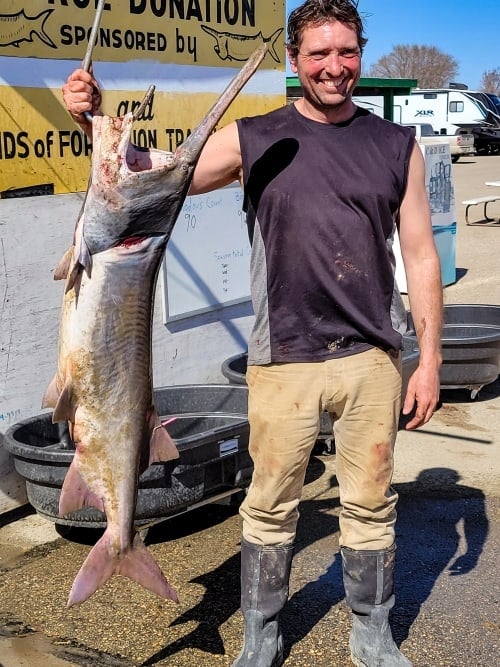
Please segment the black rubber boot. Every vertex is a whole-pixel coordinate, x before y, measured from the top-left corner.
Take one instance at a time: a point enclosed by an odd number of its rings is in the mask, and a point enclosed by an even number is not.
[[[357,551],[342,546],[343,577],[347,604],[352,608],[352,628],[349,642],[352,662],[358,667],[411,667],[412,663],[400,652],[393,640],[389,622],[389,611],[394,606],[393,578],[395,555],[395,544],[390,549],[375,551]]]
[[[283,639],[279,624],[279,613],[288,599],[289,580],[293,550],[293,544],[273,546],[261,546],[249,543],[243,539],[241,549],[241,609],[245,619],[244,646],[232,667],[279,667],[283,662]]]

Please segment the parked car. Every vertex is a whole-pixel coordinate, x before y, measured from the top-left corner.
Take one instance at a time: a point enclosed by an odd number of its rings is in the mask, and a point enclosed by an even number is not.
[[[428,123],[417,123],[413,124],[401,123],[405,126],[414,128],[417,141],[422,144],[435,143],[448,143],[452,162],[457,162],[460,157],[464,155],[474,155],[474,136],[470,133],[466,131],[458,129],[456,134],[451,135],[447,134],[439,134],[435,132],[433,126]]]

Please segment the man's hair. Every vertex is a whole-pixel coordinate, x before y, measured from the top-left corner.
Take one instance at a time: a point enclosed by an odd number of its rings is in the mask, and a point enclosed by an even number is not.
[[[363,35],[364,28],[362,19],[357,9],[357,2],[353,0],[306,0],[304,3],[291,12],[288,18],[287,28],[288,38],[287,47],[291,56],[297,57],[304,30],[311,25],[318,26],[331,21],[338,21],[349,25],[357,32],[358,43],[361,53],[368,40]]]

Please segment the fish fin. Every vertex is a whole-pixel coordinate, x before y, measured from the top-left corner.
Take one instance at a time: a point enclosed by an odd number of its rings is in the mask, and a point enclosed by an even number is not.
[[[78,251],[78,262],[84,269],[89,277],[91,277],[92,265],[92,256],[84,237],[82,235],[79,246]]]
[[[74,252],[74,246],[67,249],[54,271],[54,280],[59,280],[66,279],[68,275],[71,264],[73,252]]]
[[[104,507],[103,500],[90,490],[84,481],[76,465],[76,460],[74,457],[67,472],[62,487],[59,502],[59,514],[61,517],[78,510],[88,507],[94,507],[104,513]]]
[[[53,407],[54,407],[52,418],[53,423],[61,421],[67,421],[74,422],[75,410],[73,403],[72,391],[70,382],[66,382],[62,390],[57,397],[57,401]],[[49,390],[51,387],[49,384]]]
[[[163,462],[179,458],[179,452],[173,440],[166,429],[161,423],[160,419],[155,408],[150,418],[150,424],[151,428],[149,466],[153,463]]]
[[[68,607],[84,602],[114,574],[118,574],[129,578],[160,597],[178,602],[177,593],[164,576],[156,562],[145,546],[139,534],[136,534],[132,545],[126,552],[119,553],[114,559],[110,554],[110,542],[109,529],[104,534],[90,552],[73,582],[68,601]]]
[[[272,58],[278,63],[280,62],[280,58],[275,49],[275,43],[279,36],[283,32],[283,28],[279,28],[268,38],[264,40],[268,45],[268,51]]]
[[[91,277],[92,267],[92,256],[85,241],[82,237],[74,251],[77,256],[77,259],[69,272],[65,291],[66,293],[73,288],[78,294],[82,275],[82,272],[85,270],[89,278]]]
[[[57,388],[57,374],[52,379],[45,392],[43,396],[42,401],[41,408],[54,408],[58,402],[59,396],[59,392]]]
[[[77,261],[73,266],[68,276],[67,282],[66,284],[65,293],[69,292],[73,287],[78,295],[80,286],[83,269],[82,265]]]

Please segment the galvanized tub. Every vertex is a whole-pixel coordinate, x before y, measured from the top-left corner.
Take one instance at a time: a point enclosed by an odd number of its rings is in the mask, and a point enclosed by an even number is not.
[[[500,306],[479,304],[452,304],[444,306],[444,325],[441,339],[443,362],[440,374],[441,387],[447,389],[465,388],[470,390],[472,399],[476,398],[482,387],[495,381],[500,374]],[[409,314],[409,336],[416,343],[416,337],[413,322]]]
[[[155,398],[158,411],[162,419],[175,418],[168,428],[179,450],[180,458],[174,461],[153,464],[140,476],[135,520],[137,524],[149,524],[238,492],[249,484],[253,467],[248,453],[247,388],[224,385],[181,385],[155,389]],[[60,518],[58,514],[59,497],[63,482],[74,455],[74,447],[69,438],[66,425],[52,423],[52,413],[45,413],[20,422],[10,427],[4,436],[5,447],[12,454],[17,472],[25,478],[28,500],[39,514],[61,525],[98,528],[105,526],[105,516],[95,508],[88,508]]]

